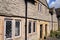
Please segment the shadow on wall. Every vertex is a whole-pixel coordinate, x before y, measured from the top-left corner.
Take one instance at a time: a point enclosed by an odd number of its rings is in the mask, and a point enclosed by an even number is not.
[[[23,0],[29,2],[30,3],[35,4],[35,0]]]

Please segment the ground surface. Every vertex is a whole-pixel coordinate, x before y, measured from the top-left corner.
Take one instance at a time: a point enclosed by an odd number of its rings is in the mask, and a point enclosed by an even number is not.
[[[49,37],[43,40],[60,40],[60,37],[59,39],[57,38],[53,38]]]

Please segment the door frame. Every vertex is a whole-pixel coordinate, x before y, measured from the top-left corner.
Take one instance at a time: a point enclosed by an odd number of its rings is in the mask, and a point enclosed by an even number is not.
[[[42,39],[41,35],[42,37],[43,35],[43,24],[40,24],[40,39]],[[42,36],[41,34],[42,32]],[[42,26],[41,27],[41,25],[42,25]]]
[[[48,27],[46,23],[45,25],[45,36],[47,36],[47,27]]]

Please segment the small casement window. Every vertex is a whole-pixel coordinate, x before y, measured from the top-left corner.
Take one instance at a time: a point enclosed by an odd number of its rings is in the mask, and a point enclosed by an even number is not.
[[[20,21],[15,21],[15,36],[19,36],[20,34]]]
[[[36,22],[34,20],[33,25],[33,32],[37,31],[36,30]]]
[[[41,10],[42,4],[40,3],[39,2],[38,7],[39,13]]]
[[[28,27],[28,30],[30,34],[31,32],[31,22],[30,20]]]
[[[7,20],[6,23],[6,32],[5,30],[6,34],[5,33],[6,37],[7,38],[11,38],[12,36],[12,21]]]

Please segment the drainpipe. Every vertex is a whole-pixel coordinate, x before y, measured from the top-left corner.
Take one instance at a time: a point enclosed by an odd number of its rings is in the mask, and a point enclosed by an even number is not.
[[[25,0],[25,40],[27,40],[27,0]]]

